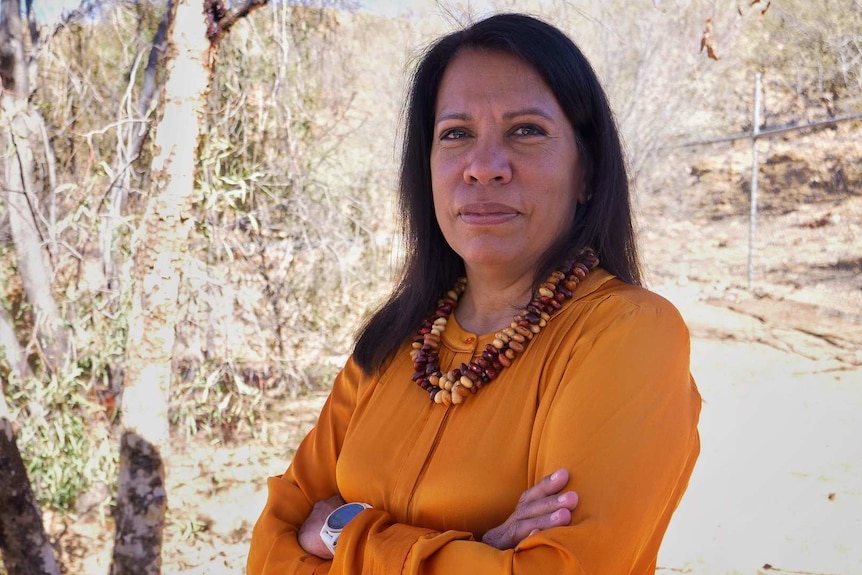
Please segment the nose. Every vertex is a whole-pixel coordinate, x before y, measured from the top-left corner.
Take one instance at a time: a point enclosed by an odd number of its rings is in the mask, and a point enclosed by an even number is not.
[[[464,172],[464,181],[468,184],[479,184],[484,185],[508,183],[512,177],[512,168],[509,155],[503,143],[492,139],[477,140],[469,157]]]

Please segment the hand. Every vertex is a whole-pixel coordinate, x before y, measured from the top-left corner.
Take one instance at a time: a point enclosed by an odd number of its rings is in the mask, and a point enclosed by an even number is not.
[[[482,538],[482,542],[501,550],[513,548],[530,535],[549,528],[568,525],[571,521],[571,511],[578,505],[578,495],[572,491],[560,493],[569,480],[569,475],[566,469],[560,469],[541,480],[534,486],[525,491],[520,498],[515,510],[504,523],[488,531]]]
[[[320,532],[324,525],[326,519],[331,512],[345,503],[339,494],[323,500],[321,500],[315,503],[309,515],[301,527],[298,536],[298,541],[301,547],[308,553],[325,560],[331,560],[334,556],[325,545],[320,536]]]

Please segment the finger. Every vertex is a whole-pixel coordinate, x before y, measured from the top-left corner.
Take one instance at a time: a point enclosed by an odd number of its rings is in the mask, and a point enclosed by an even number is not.
[[[572,516],[571,510],[564,508],[560,508],[551,513],[521,521],[515,522],[511,534],[513,542],[513,546],[519,543],[528,536],[534,535],[542,531],[556,527],[566,526],[570,524]]]
[[[567,469],[561,468],[540,480],[537,484],[531,487],[524,492],[519,500],[519,504],[533,501],[553,495],[557,493],[568,483],[569,475]]]
[[[513,513],[512,518],[521,521],[538,518],[549,515],[560,509],[574,510],[578,503],[578,496],[576,492],[572,491],[568,491],[563,493],[551,495],[534,501],[520,502]]]

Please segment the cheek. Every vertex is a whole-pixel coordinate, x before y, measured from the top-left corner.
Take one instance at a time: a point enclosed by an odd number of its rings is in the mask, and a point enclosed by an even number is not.
[[[432,187],[438,187],[444,185],[451,184],[454,171],[454,163],[452,159],[447,159],[445,155],[432,153],[430,160],[430,171]]]
[[[542,200],[541,209],[543,213],[542,221],[545,229],[544,234],[554,237],[564,233],[574,219],[578,207],[577,195],[579,189],[570,182],[565,182],[560,185],[556,194],[550,194]]]
[[[432,204],[435,218],[439,227],[444,234],[446,234],[448,218],[447,217],[446,200],[441,193],[440,182],[432,177]]]
[[[445,213],[452,203],[456,183],[452,179],[451,169],[447,169],[446,162],[436,158],[432,155],[430,167],[431,175],[432,199],[435,212],[439,217]]]

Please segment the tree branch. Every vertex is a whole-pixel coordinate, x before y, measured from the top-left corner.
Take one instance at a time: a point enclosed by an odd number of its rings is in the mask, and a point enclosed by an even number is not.
[[[252,11],[262,7],[268,3],[268,0],[246,0],[236,5],[226,9],[222,0],[205,0],[204,7],[208,20],[208,36],[211,41],[216,42],[238,21],[246,16]]]

